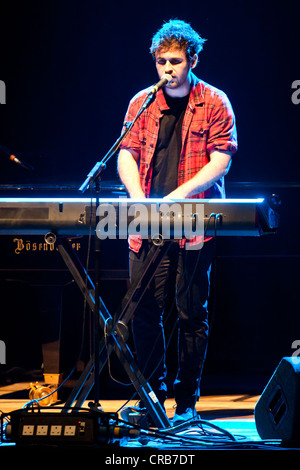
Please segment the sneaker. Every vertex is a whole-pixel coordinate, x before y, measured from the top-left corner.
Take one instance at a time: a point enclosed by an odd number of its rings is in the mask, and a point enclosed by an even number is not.
[[[195,408],[187,408],[184,410],[177,407],[174,417],[172,422],[173,426],[176,426],[190,420],[197,419],[197,412]]]

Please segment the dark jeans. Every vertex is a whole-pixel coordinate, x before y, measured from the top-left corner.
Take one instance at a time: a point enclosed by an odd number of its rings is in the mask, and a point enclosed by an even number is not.
[[[210,273],[214,244],[214,240],[205,242],[201,250],[190,250],[181,249],[177,243],[173,243],[164,257],[157,271],[136,311],[132,322],[134,343],[139,367],[156,394],[162,404],[167,396],[165,381],[167,371],[165,363],[165,341],[163,321],[163,313],[170,280],[173,273],[175,278],[175,293],[178,316],[178,371],[174,386],[174,397],[177,405],[184,408],[194,406],[199,396],[200,379],[206,354],[208,337],[208,301],[210,285]],[[130,275],[133,280],[150,248],[148,241],[143,241],[143,246],[138,254],[130,251]]]

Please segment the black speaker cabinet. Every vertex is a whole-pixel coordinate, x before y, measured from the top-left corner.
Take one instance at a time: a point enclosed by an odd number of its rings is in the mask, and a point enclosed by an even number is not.
[[[296,357],[283,357],[259,399],[255,407],[254,413],[257,432],[262,439],[278,439],[284,442],[300,442],[300,358]]]

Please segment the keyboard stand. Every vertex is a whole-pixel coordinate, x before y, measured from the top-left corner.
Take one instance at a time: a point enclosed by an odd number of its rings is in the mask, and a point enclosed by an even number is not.
[[[148,411],[153,421],[158,428],[165,428],[170,427],[170,423],[161,404],[135,362],[133,355],[126,343],[128,332],[127,324],[134,313],[143,295],[155,273],[163,257],[170,247],[171,241],[165,241],[157,245],[153,243],[145,260],[142,264],[138,274],[125,295],[118,310],[115,315],[115,322],[99,295],[99,325],[103,332],[103,336],[100,341],[99,348],[99,373],[103,368],[113,350],[116,354],[128,376]],[[95,289],[94,285],[73,249],[65,238],[58,238],[58,251],[86,300],[86,301],[93,312],[95,308]],[[80,377],[75,385],[62,410],[64,412],[70,412],[74,403],[76,411],[81,407],[95,383],[94,364],[95,355],[92,355]]]

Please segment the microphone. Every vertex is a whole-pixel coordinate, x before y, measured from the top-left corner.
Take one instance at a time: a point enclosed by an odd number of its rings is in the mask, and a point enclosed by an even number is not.
[[[33,170],[34,168],[32,165],[26,162],[22,161],[14,155],[12,153],[10,150],[2,145],[0,145],[0,154],[1,154],[6,157],[8,157],[9,160],[21,166],[27,170]]]
[[[9,158],[10,160],[19,165],[28,170],[33,170],[33,166],[18,159],[15,155],[11,154]]]
[[[168,74],[164,74],[161,78],[159,82],[155,85],[152,88],[149,93],[149,95],[153,95],[154,94],[161,88],[172,80],[172,76]]]

